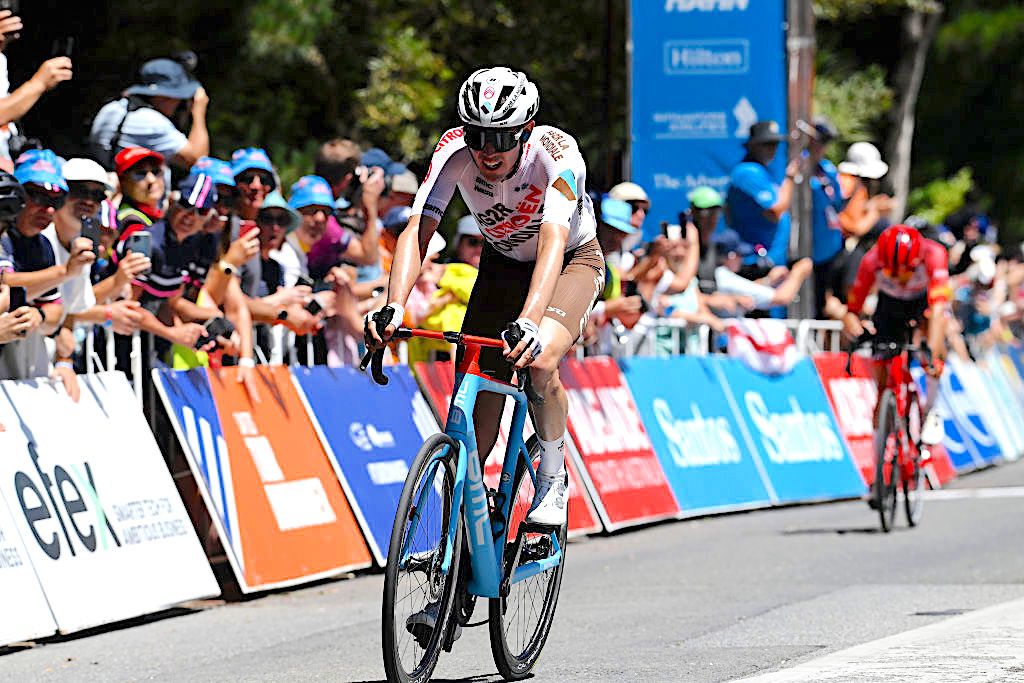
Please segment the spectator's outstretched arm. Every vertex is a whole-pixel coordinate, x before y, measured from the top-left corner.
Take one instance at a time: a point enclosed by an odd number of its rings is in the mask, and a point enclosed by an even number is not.
[[[185,144],[171,159],[172,164],[187,170],[200,158],[209,155],[209,137],[206,120],[206,115],[209,98],[204,88],[200,86],[193,97],[191,105],[192,126]]]
[[[259,253],[258,227],[254,227],[233,241],[221,260],[233,266],[236,271]],[[228,275],[217,263],[210,269],[203,284],[203,288],[218,307],[223,304],[231,286],[231,282],[237,279],[232,275]]]
[[[44,62],[30,79],[8,96],[0,99],[0,126],[22,118],[38,101],[45,92],[52,89],[62,82],[72,79],[72,64],[70,59],[66,57],[56,57]]]
[[[63,305],[60,303],[45,303],[40,306],[39,309],[43,319],[39,327],[41,334],[48,336],[54,334],[60,328],[63,318]]]
[[[148,256],[128,251],[127,255],[122,258],[118,264],[117,272],[94,285],[93,290],[94,296],[97,302],[102,303],[109,302],[123,295],[127,287],[136,277],[151,269],[151,262]]]
[[[254,359],[253,340],[253,326],[251,314],[244,294],[237,279],[232,278],[225,293],[224,308],[225,315],[233,324],[238,335],[239,358]]]
[[[379,259],[378,249],[379,241],[377,226],[379,198],[384,188],[384,170],[378,167],[374,169],[364,181],[362,194],[362,198],[366,227],[359,240],[351,240],[344,254],[346,259],[360,265],[371,265],[377,263]]]
[[[30,301],[58,287],[69,278],[65,266],[61,265],[55,265],[41,270],[28,272],[7,272],[6,277],[6,283],[11,286],[17,286],[24,287],[26,291],[26,299]]]

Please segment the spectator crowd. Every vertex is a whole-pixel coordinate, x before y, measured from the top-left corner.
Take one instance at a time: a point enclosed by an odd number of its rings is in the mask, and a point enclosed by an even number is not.
[[[0,333],[0,378],[17,379],[52,376],[78,395],[76,375],[87,368],[87,348],[105,348],[112,338],[118,369],[128,369],[134,332],[148,333],[154,341],[144,369],[157,361],[176,368],[234,365],[252,398],[260,398],[252,370],[257,363],[302,362],[339,366],[359,363],[364,313],[382,305],[397,236],[407,223],[420,179],[385,151],[338,138],[322,144],[310,173],[284,188],[272,159],[260,146],[239,148],[223,159],[212,157],[205,115],[211,99],[192,74],[194,54],[152,60],[141,66],[139,81],[100,109],[92,121],[87,157],[67,157],[21,136],[16,123],[44,93],[73,77],[70,57],[46,60],[30,80],[9,93],[5,58],[0,50]],[[643,187],[627,181],[593,195],[599,214],[599,240],[608,265],[604,290],[591,316],[584,340],[587,353],[618,353],[652,327],[659,344],[668,349],[658,321],[669,317],[685,323],[684,345],[669,352],[693,352],[715,341],[695,333],[703,326],[720,333],[732,317],[781,316],[811,278],[818,317],[839,319],[859,260],[886,226],[903,221],[947,245],[956,282],[954,312],[969,353],[1020,328],[1024,275],[1020,251],[999,252],[994,227],[970,204],[938,226],[891,214],[892,202],[882,189],[887,166],[870,141],[852,143],[838,167],[825,158],[825,149],[840,133],[825,118],[802,127],[805,145],[793,150],[783,178],[774,178],[769,167],[786,135],[774,121],[755,122],[725,192],[702,186],[682,197],[678,224],[662,224],[655,240],[641,241],[650,201]],[[405,324],[437,330],[459,329],[485,242],[473,215],[460,218],[449,241],[436,234],[429,244],[425,267],[407,306]],[[795,186],[806,178],[813,196],[813,254],[790,260],[790,218]],[[445,342],[413,340],[404,351],[408,361],[450,357],[452,350]],[[20,19],[0,10],[0,47],[21,29]]]

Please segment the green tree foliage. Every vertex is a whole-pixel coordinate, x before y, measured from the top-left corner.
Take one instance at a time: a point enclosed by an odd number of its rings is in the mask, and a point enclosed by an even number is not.
[[[908,201],[908,206],[910,213],[921,216],[933,224],[939,224],[949,215],[962,207],[968,194],[973,188],[973,173],[969,167],[959,169],[951,178],[937,178],[911,192]]]
[[[819,73],[815,82],[814,103],[815,112],[825,115],[836,125],[841,135],[840,140],[845,143],[864,140],[873,141],[877,139],[875,128],[891,105],[893,92],[886,83],[884,69],[876,64],[865,69],[852,72],[831,72]]]

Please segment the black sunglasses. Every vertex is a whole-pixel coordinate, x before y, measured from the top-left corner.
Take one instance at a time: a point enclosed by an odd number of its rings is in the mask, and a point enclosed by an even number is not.
[[[274,227],[272,226],[288,227],[291,223],[291,215],[284,212],[271,212],[261,212],[257,215],[256,222],[260,227]]]
[[[277,186],[272,175],[264,171],[248,170],[236,176],[236,183],[243,185],[251,185],[254,179],[258,177],[262,186],[268,187],[272,190]]]
[[[204,219],[209,219],[216,213],[216,209],[212,208],[204,209],[187,204],[180,201],[178,203],[179,208],[184,212],[197,216]]]
[[[524,128],[512,129],[501,129],[481,128],[476,126],[464,125],[464,137],[467,147],[474,151],[482,151],[489,145],[493,146],[495,151],[500,153],[510,151],[520,143]]]
[[[462,239],[464,243],[471,247],[478,247],[484,245],[484,239],[481,237],[464,235]]]
[[[29,202],[41,207],[60,209],[65,203],[67,197],[66,193],[52,194],[43,190],[28,187],[26,190],[26,196]]]
[[[158,166],[148,166],[138,166],[128,170],[127,174],[129,178],[135,182],[142,182],[151,174],[157,178],[162,178],[162,167]]]
[[[90,200],[98,203],[106,199],[106,192],[102,189],[91,189],[85,186],[78,186],[71,183],[68,195],[69,199],[84,200]]]

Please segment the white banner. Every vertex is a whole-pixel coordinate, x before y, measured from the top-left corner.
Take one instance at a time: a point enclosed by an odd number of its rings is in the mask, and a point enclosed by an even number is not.
[[[0,603],[3,607],[0,619],[0,645],[55,634],[57,628],[19,532],[2,495],[0,495]]]
[[[71,632],[160,610],[184,601],[216,595],[220,591],[174,484],[127,380],[121,373],[106,373],[83,378],[81,402],[73,403],[61,387],[55,387],[48,381],[0,382],[0,422],[7,428],[0,435],[0,494],[6,501],[61,632]]]

